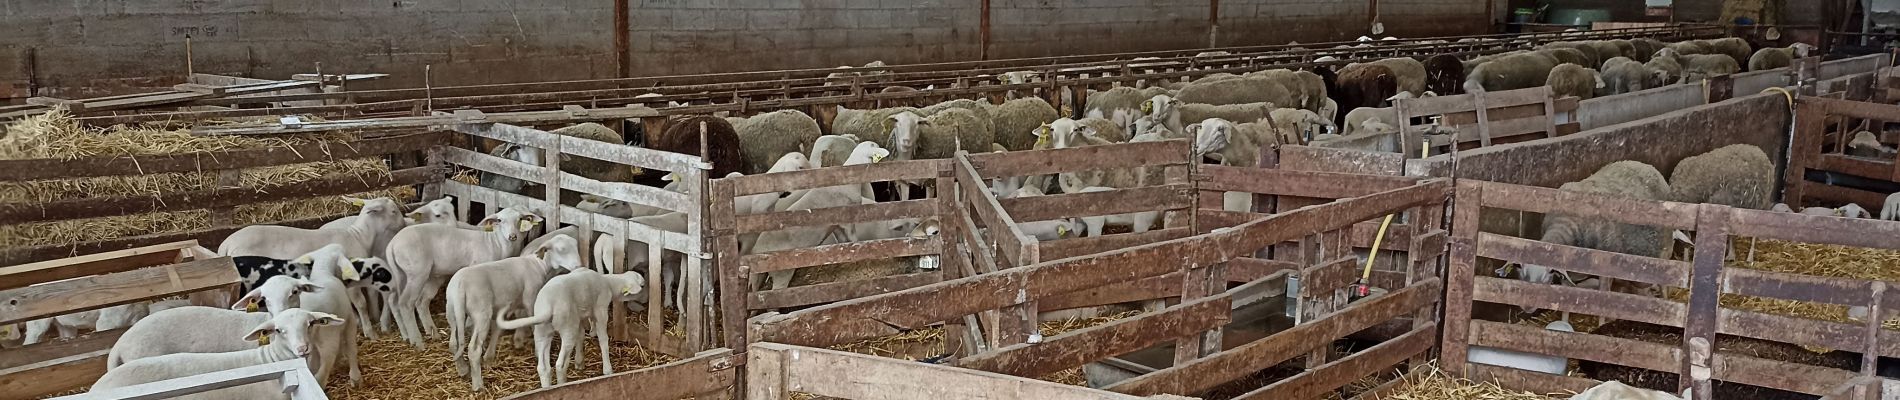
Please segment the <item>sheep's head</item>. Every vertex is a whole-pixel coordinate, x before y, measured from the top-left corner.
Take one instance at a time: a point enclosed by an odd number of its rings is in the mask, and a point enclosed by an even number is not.
[[[916,148],[920,133],[917,127],[929,125],[929,120],[914,112],[906,111],[891,115],[885,122],[886,131],[890,133],[891,146],[895,155],[898,159],[909,160]]]
[[[1187,133],[1195,138],[1194,152],[1197,156],[1213,158],[1222,161],[1218,152],[1229,145],[1236,128],[1232,122],[1217,118],[1211,118],[1186,127]]]
[[[1805,58],[1810,56],[1811,52],[1818,47],[1805,43],[1800,43],[1798,42],[1788,47],[1790,47],[1795,58]]]
[[[636,296],[642,292],[646,285],[646,279],[637,272],[630,271],[612,275],[620,284],[618,294],[621,300],[626,301],[637,300]]]
[[[365,283],[376,292],[385,293],[393,293],[394,288],[401,283],[395,281],[395,272],[384,260],[378,257],[371,257],[352,260],[352,264],[362,275],[365,279],[359,280],[358,283]]]
[[[590,212],[612,215],[627,215],[632,213],[632,206],[628,203],[624,201],[588,194],[582,194],[580,203],[575,207]],[[669,174],[666,178],[670,181],[673,175]]]
[[[455,199],[448,197],[443,197],[425,204],[408,214],[408,218],[413,220],[418,223],[452,223],[456,221],[455,210]]]
[[[1784,203],[1777,203],[1771,207],[1771,211],[1789,213],[1793,213],[1794,211],[1790,206]]]
[[[1142,113],[1151,116],[1160,116],[1163,118],[1173,115],[1181,104],[1180,100],[1173,98],[1168,95],[1157,95],[1143,102],[1141,108]]]
[[[312,346],[313,330],[318,327],[339,326],[344,323],[344,319],[331,314],[300,309],[291,309],[274,315],[271,319],[256,327],[249,333],[243,337],[243,340],[257,342],[259,346],[274,345],[284,346],[297,356],[315,359],[316,346]]]
[[[812,161],[807,156],[801,153],[792,152],[782,155],[766,173],[788,172],[802,169]]]
[[[1837,209],[1836,216],[1846,218],[1871,218],[1872,216],[1870,212],[1854,203],[1849,203]]]
[[[1062,118],[1038,128],[1034,133],[1038,137],[1034,148],[1041,149],[1054,149],[1069,148],[1081,139],[1077,136],[1096,136],[1095,128],[1078,123],[1075,119]]]
[[[936,236],[940,234],[941,230],[940,220],[933,218],[906,224],[904,225],[908,225],[909,237],[918,239],[922,239]]]
[[[357,271],[345,256],[342,245],[333,243],[301,256],[289,262],[290,269],[294,271],[303,271],[307,273],[313,273],[317,271],[323,271],[346,282],[356,280],[360,278]]]
[[[881,148],[876,142],[865,141],[857,144],[843,165],[856,165],[880,162],[891,155],[891,150]]]
[[[320,291],[321,287],[309,281],[280,275],[269,279],[236,301],[230,308],[249,312],[266,311],[273,314],[277,314],[300,305],[299,294]]]
[[[524,234],[543,222],[543,218],[530,212],[514,207],[510,207],[488,217],[479,224],[487,232],[493,233],[505,238],[510,243],[519,243]]]
[[[556,275],[585,268],[585,264],[581,260],[577,239],[563,234],[553,237],[537,246],[536,248],[525,251],[523,255],[532,254],[533,258],[540,260],[546,264],[550,270],[549,272]]]
[[[381,197],[365,199],[347,196],[342,197],[353,206],[361,207],[358,214],[362,220],[359,224],[368,223],[375,227],[388,227],[393,226],[400,227],[402,222],[401,207],[395,201],[385,197]]]

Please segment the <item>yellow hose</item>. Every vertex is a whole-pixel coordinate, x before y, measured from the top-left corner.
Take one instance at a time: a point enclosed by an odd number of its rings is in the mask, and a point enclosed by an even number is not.
[[[1367,295],[1365,284],[1369,281],[1371,273],[1379,251],[1382,247],[1383,240],[1393,219],[1396,214],[1388,214],[1383,219],[1378,230],[1366,262],[1359,280],[1359,290],[1361,296]],[[1430,139],[1422,140],[1421,151],[1421,158],[1425,158],[1429,157],[1430,151]]]
[[[1794,95],[1788,89],[1781,87],[1770,87],[1764,90],[1760,93],[1767,93],[1773,91],[1779,92],[1783,94],[1789,106],[1793,108],[1795,104]]]

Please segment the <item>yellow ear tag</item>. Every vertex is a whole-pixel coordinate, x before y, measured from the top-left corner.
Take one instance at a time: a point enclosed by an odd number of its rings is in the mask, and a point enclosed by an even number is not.
[[[247,312],[257,312],[259,307],[258,301],[256,299],[248,300],[245,308]]]
[[[293,263],[300,264],[307,264],[312,263],[312,259],[309,255],[305,255],[298,258],[292,261]]]
[[[483,225],[483,228],[484,232],[493,232],[494,230],[494,225],[492,224],[485,224],[487,225]]]
[[[1063,226],[1058,226],[1057,231],[1059,238],[1066,238],[1071,231],[1067,225],[1061,225]]]
[[[623,295],[630,295],[634,294],[634,289],[632,285],[623,285],[622,289]]]
[[[348,199],[348,202],[352,205],[357,207],[361,207],[365,205],[365,201],[358,199]]]
[[[269,333],[259,334],[258,342],[257,340],[259,346],[265,346],[269,345],[270,337]]]
[[[1143,102],[1141,105],[1141,112],[1146,113],[1153,113],[1153,102]]]
[[[535,223],[527,220],[519,220],[518,223],[518,231],[522,232],[526,232],[532,229]]]
[[[871,155],[872,162],[880,162],[884,157],[883,155],[875,154]]]

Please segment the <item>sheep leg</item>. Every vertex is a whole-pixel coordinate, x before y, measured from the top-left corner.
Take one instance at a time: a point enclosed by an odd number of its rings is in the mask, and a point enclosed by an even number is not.
[[[358,338],[354,335],[348,334],[349,330],[347,325],[344,331],[345,339],[343,357],[347,357],[349,366],[349,375],[351,387],[356,387],[360,385],[361,379],[361,372],[358,355]],[[355,321],[346,321],[346,324],[359,324]],[[367,326],[367,319],[361,324]]]
[[[778,290],[787,288],[792,280],[794,271],[788,271],[777,271],[769,272],[768,276],[770,280],[771,290]]]
[[[474,340],[471,336],[466,343],[462,333],[463,327],[468,326],[464,322],[464,306],[451,301],[445,310],[448,324],[450,329],[449,344],[453,363],[459,376],[469,376],[469,366],[464,360],[464,349],[472,346]],[[479,353],[471,351],[466,354],[469,358],[479,357]]]
[[[596,339],[603,365],[603,375],[610,375],[614,373],[609,352],[607,336],[608,307],[596,307],[593,311],[593,333]]]
[[[548,387],[552,386],[552,371],[549,362],[549,353],[553,338],[550,325],[544,323],[533,326],[534,333],[535,349],[538,376],[542,387]]]
[[[1106,217],[1100,216],[1095,216],[1093,217],[1084,217],[1083,221],[1086,227],[1086,237],[1096,237],[1101,236],[1104,229],[1108,221]]]
[[[579,332],[578,320],[572,322],[573,326],[564,326],[560,328],[561,339],[560,347],[557,360],[555,364],[556,385],[566,384],[567,380],[566,374],[569,358],[575,349],[575,345],[579,339]]]
[[[433,318],[433,314],[430,309],[430,305],[439,294],[444,283],[431,279],[424,288],[423,296],[416,306],[421,318],[420,325],[426,338],[434,338],[440,334]]]
[[[55,321],[54,325],[58,331],[61,339],[70,339],[79,336],[79,330],[77,326],[69,325]]]
[[[362,321],[362,323],[356,324],[363,335],[373,340],[377,339],[377,335],[373,328],[368,315],[370,314],[368,308],[372,306],[369,304],[368,297],[359,289],[349,289],[349,293],[353,309],[356,315],[355,319],[347,322],[353,322]]]
[[[52,330],[52,326],[54,322],[53,318],[45,318],[29,321],[26,325],[24,340],[22,345],[31,345],[39,343],[48,332]]]
[[[398,302],[393,306],[395,313],[394,318],[402,337],[418,349],[425,349],[419,326],[419,319],[424,316],[417,313],[417,308],[415,304],[422,301],[421,297],[423,293],[422,286],[427,284],[420,279],[405,281],[403,289],[397,293]]]
[[[388,332],[393,324],[395,326],[395,315],[396,303],[394,295],[387,293],[380,294],[379,318],[376,322],[378,331]]]
[[[471,310],[471,324],[468,336],[469,341],[466,348],[468,376],[471,383],[471,390],[478,392],[482,390],[483,384],[481,369],[481,364],[485,347],[490,344],[492,321],[487,321],[487,325],[481,323],[485,320],[480,316],[485,313],[481,310]],[[460,331],[458,327],[451,325],[451,330]]]

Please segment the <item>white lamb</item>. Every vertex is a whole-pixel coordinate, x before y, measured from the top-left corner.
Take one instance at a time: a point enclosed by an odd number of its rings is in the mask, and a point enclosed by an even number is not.
[[[356,258],[371,256],[378,233],[403,225],[399,206],[392,199],[384,198],[364,199],[345,197],[350,202],[362,207],[358,214],[360,218],[346,227],[313,230],[273,225],[252,225],[238,230],[220,244],[218,254],[226,256],[260,256],[281,259],[296,258],[330,244],[342,244],[346,256]]]
[[[570,354],[574,354],[578,365],[583,356],[574,352],[582,338],[582,320],[590,320],[603,363],[603,375],[615,373],[607,349],[606,327],[610,306],[615,299],[630,300],[640,293],[646,282],[640,274],[633,272],[605,274],[590,270],[578,270],[549,280],[535,298],[532,316],[522,319],[498,321],[500,329],[519,329],[532,325],[534,329],[538,373],[543,387],[566,383],[566,372]],[[561,346],[556,364],[549,364],[552,333],[560,333]]]
[[[1880,217],[1881,220],[1900,220],[1900,192],[1888,195],[1885,200],[1882,209]]]
[[[240,339],[257,344],[240,350],[212,353],[182,353],[142,359],[124,364],[109,370],[91,386],[88,393],[111,393],[112,389],[300,358],[315,362],[320,357],[311,357],[320,348],[311,339],[328,330],[342,330],[343,319],[331,314],[292,308],[261,323],[252,325],[247,334],[220,338],[226,340]],[[289,399],[278,379],[234,387],[215,390],[178,398],[212,399]]]
[[[95,331],[107,331],[129,326],[147,315],[148,309],[146,303],[140,302],[69,314],[33,320],[26,323],[22,345],[31,345],[41,342],[46,334],[57,328],[60,339],[69,339],[77,337],[81,329]]]
[[[332,244],[292,261],[292,267],[308,268],[312,273],[308,283],[316,286],[317,290],[298,293],[298,308],[314,312],[341,315],[346,315],[357,310],[353,305],[348,283],[360,279],[352,261],[343,256],[342,246]],[[348,360],[350,383],[353,387],[361,382],[361,374],[356,352],[357,348],[356,324],[368,322],[348,321],[343,324],[345,329],[320,332],[313,337],[314,342],[320,347],[321,366],[314,371],[318,376],[329,377],[339,357]],[[271,280],[290,279],[280,276]]]
[[[467,230],[435,224],[425,224],[405,228],[392,239],[386,260],[403,275],[403,286],[398,292],[395,318],[403,337],[419,349],[423,348],[424,327],[434,334],[433,320],[427,307],[443,283],[456,271],[471,265],[493,261],[516,255],[519,251],[524,234],[543,221],[542,217],[518,208],[507,208],[483,220],[484,231]]]
[[[528,249],[525,255],[470,266],[455,273],[448,286],[446,303],[451,337],[450,351],[458,372],[471,378],[471,389],[479,392],[483,387],[481,364],[485,354],[493,353],[500,331],[495,329],[494,323],[498,318],[511,311],[525,312],[531,310],[542,286],[550,276],[583,269],[577,241],[570,237],[563,236],[554,238],[539,247]]]
[[[650,275],[659,271],[665,291],[666,307],[683,304],[683,294],[676,288],[681,254],[662,250],[662,260],[657,263],[651,260],[650,244],[660,238],[643,238],[629,243],[616,235],[605,234],[597,238],[594,247],[595,258],[604,263],[601,272],[606,273],[618,273],[631,270],[644,270]],[[669,232],[686,232],[688,224],[685,214],[676,212],[655,216],[634,218],[629,221]],[[655,263],[660,266],[656,270]]]

